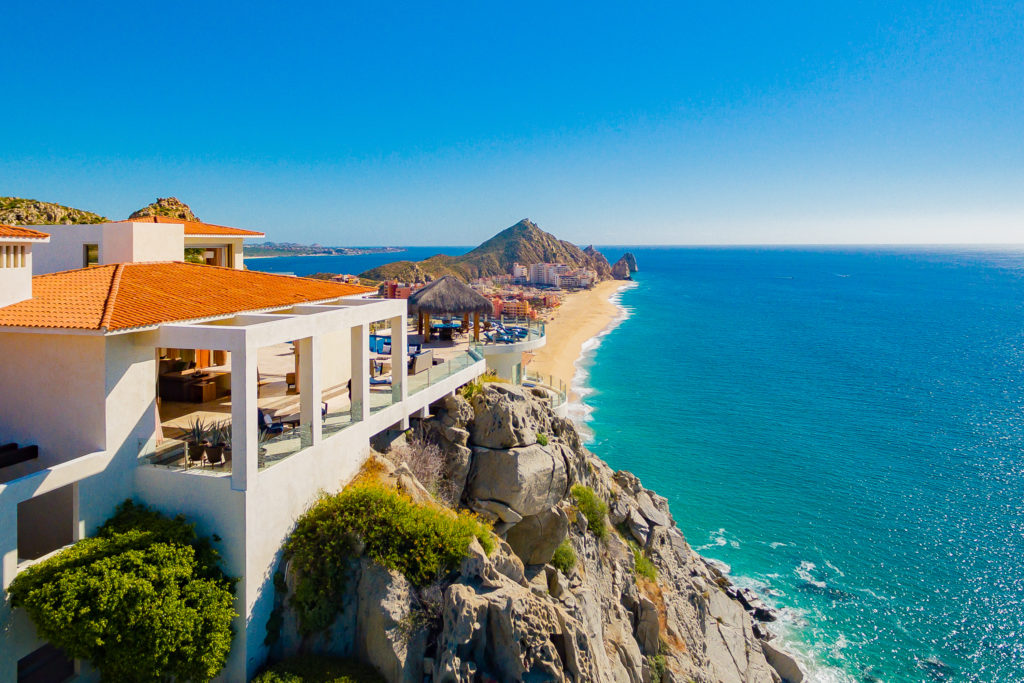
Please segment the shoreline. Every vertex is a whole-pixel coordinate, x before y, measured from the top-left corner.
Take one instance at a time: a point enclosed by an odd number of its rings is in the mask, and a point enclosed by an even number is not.
[[[600,283],[591,290],[570,294],[547,325],[547,344],[536,352],[528,367],[531,372],[546,375],[550,374],[566,382],[569,417],[586,445],[595,437],[587,424],[591,409],[584,400],[593,391],[587,384],[597,350],[603,339],[631,315],[632,309],[621,305],[621,296],[626,290],[638,286],[635,281],[610,280]],[[692,552],[705,563],[726,577],[730,582],[731,598],[744,604],[738,595],[745,592],[747,600],[758,602],[773,615],[774,625],[769,628],[764,622],[756,621],[760,628],[769,633],[773,647],[800,668],[805,680],[809,676],[817,680],[841,682],[848,680],[843,673],[819,662],[795,632],[800,620],[799,612],[774,600],[764,586],[745,576],[732,574],[731,567],[722,561],[703,554],[710,546],[692,547]]]
[[[534,356],[527,366],[529,371],[545,377],[549,375],[566,383],[567,399],[571,404],[580,403],[581,397],[586,395],[585,373],[579,364],[586,359],[587,353],[599,344],[598,340],[613,329],[627,314],[617,300],[622,291],[637,285],[632,281],[608,280],[597,284],[593,289],[570,294],[555,312],[551,320],[546,326],[547,344],[534,352]]]

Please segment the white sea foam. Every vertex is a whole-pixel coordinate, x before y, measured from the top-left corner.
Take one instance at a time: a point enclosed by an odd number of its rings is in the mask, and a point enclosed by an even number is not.
[[[827,642],[826,634],[806,633],[810,625],[803,611],[789,606],[781,606],[772,599],[783,596],[782,592],[771,585],[772,580],[781,578],[778,574],[759,577],[732,575],[727,565],[711,558],[706,558],[738,587],[752,589],[778,614],[778,621],[765,625],[776,637],[773,644],[796,657],[807,675],[804,680],[810,683],[857,683],[855,678],[839,669],[825,664],[822,660],[826,656],[843,660],[845,649],[851,644],[842,634],[832,643]],[[808,573],[817,568],[813,563],[804,561],[798,569]],[[725,538],[725,529],[719,529],[711,535],[716,538]]]
[[[574,363],[575,373],[570,383],[572,392],[578,398],[567,405],[567,414],[577,427],[584,445],[594,441],[594,431],[586,424],[592,420],[593,409],[585,400],[597,392],[588,384],[590,376],[589,368],[593,365],[597,350],[606,336],[632,315],[634,309],[621,304],[622,295],[626,290],[637,286],[637,282],[625,282],[607,300],[618,308],[619,312],[602,331],[582,344],[580,355]]]
[[[845,573],[836,566],[827,560],[824,564],[834,571],[841,577],[845,577]]]
[[[807,583],[823,589],[826,588],[826,583],[816,577],[813,573],[817,568],[815,563],[807,561],[803,561],[793,570],[797,577]]]

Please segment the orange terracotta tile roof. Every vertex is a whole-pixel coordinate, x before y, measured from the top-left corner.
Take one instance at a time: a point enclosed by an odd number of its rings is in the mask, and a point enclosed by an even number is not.
[[[140,218],[127,220],[122,222],[145,222],[179,224],[184,224],[184,235],[207,235],[253,237],[264,237],[265,233],[236,228],[174,218],[163,216],[148,216]]]
[[[0,224],[0,239],[15,239],[38,240],[49,240],[50,235],[46,233],[22,227]]]
[[[287,307],[294,304],[327,301],[341,297],[375,291],[369,287],[181,262],[152,262],[112,264],[33,277],[33,298],[0,308],[0,326],[109,331],[152,327],[164,323],[215,318],[240,313]]]

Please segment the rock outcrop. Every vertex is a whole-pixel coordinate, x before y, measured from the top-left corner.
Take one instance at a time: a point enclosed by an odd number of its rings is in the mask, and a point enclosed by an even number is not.
[[[431,680],[435,682],[517,681],[759,683],[800,682],[804,676],[795,659],[766,642],[770,635],[753,614],[765,606],[750,594],[737,592],[719,571],[691,549],[673,519],[666,499],[649,490],[630,472],[615,472],[583,447],[572,424],[552,414],[528,388],[488,383],[470,402],[456,395],[434,405],[431,418],[420,421],[421,434],[441,447],[449,476],[456,478],[462,505],[493,521],[500,543],[489,557],[474,540],[457,576],[442,579],[433,597],[409,587],[404,578],[358,560],[337,625],[306,648],[358,656],[374,664],[389,681]],[[588,487],[608,504],[607,532],[600,538],[574,503],[571,488],[577,484]],[[411,495],[424,495],[407,469],[392,467],[388,478]],[[552,554],[565,540],[577,559],[571,568],[563,558],[553,567]],[[637,572],[638,553],[657,570]],[[286,618],[285,642],[297,641],[290,633]]]
[[[195,221],[199,221],[199,219],[193,212],[189,206],[174,197],[168,198],[159,198],[154,202],[132,213],[128,219],[136,219],[151,216],[163,216],[182,220]]]
[[[612,278],[612,267],[606,257],[602,254],[592,245],[591,245],[582,250],[587,259],[587,265],[596,272],[600,280],[606,280]]]
[[[621,280],[626,280],[631,279],[631,274],[639,271],[634,254],[627,252],[611,267],[611,275],[614,279]]]
[[[95,213],[50,202],[13,197],[0,197],[0,224],[19,225],[93,224],[106,222],[109,220]]]

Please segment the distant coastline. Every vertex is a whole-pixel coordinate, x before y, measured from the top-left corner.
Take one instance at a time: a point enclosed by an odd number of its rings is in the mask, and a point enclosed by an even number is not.
[[[244,258],[249,259],[307,256],[356,256],[372,254],[388,254],[405,252],[407,248],[401,247],[324,247],[317,245],[304,245],[293,243],[279,243],[269,242],[259,245],[247,246],[244,251]]]

